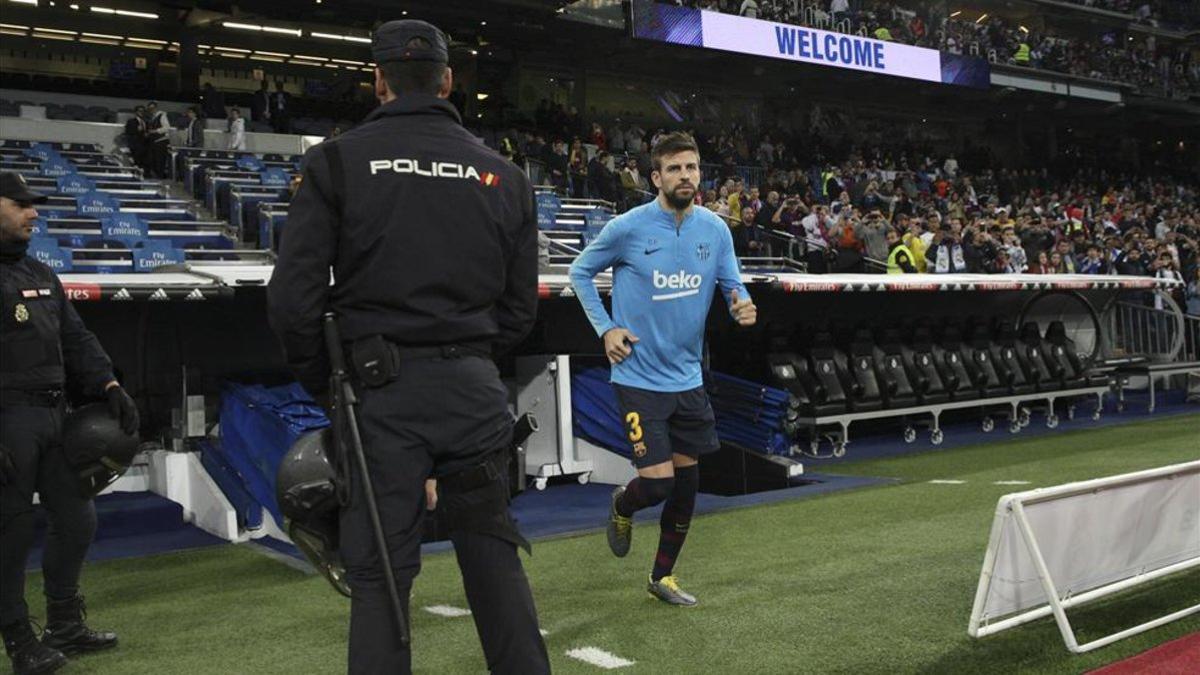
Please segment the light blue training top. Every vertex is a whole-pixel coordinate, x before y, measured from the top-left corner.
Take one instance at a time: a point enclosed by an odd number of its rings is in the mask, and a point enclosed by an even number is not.
[[[632,346],[632,355],[612,367],[612,383],[660,392],[681,392],[702,386],[701,352],[707,316],[718,284],[729,306],[731,293],[736,289],[739,301],[751,297],[743,285],[729,228],[717,215],[702,207],[692,207],[678,228],[674,213],[666,211],[656,200],[628,211],[609,222],[570,267],[571,284],[597,334],[603,336],[610,328],[627,328],[639,341]],[[592,279],[611,265],[613,272],[613,317],[609,317]]]

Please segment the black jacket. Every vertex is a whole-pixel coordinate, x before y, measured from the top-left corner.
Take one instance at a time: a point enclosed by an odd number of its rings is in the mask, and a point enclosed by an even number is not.
[[[87,329],[67,298],[59,279],[49,267],[25,255],[24,246],[6,247],[0,256],[0,388],[28,391],[62,389],[67,385],[87,397],[100,397],[107,383],[114,380],[111,361],[94,335]]]
[[[497,354],[515,346],[534,325],[538,297],[536,212],[531,185],[522,171],[462,128],[459,115],[447,101],[424,95],[405,95],[374,110],[360,126],[311,148],[303,158],[301,186],[292,200],[268,294],[270,324],[282,340],[287,360],[303,386],[314,394],[327,388],[328,364],[322,340],[321,315],[328,308],[337,312],[344,341],[380,334],[402,345],[436,345],[490,342]],[[330,268],[336,282],[330,287]]]
[[[589,163],[588,172],[588,180],[592,197],[615,202],[617,198],[615,174],[608,169],[606,165],[594,157]]]
[[[132,150],[136,151],[145,146],[147,139],[147,129],[145,120],[135,114],[126,121],[124,129],[127,144]]]
[[[253,94],[251,101],[251,117],[252,121],[262,121],[264,118],[270,103],[270,93],[266,91],[260,90]]]

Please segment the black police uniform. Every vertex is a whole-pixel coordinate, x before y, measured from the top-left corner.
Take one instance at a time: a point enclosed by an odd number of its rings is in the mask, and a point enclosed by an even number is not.
[[[97,524],[92,500],[82,494],[73,469],[63,455],[61,436],[66,408],[63,389],[70,382],[84,397],[127,396],[122,392],[106,392],[106,385],[114,381],[111,362],[94,335],[85,326],[66,297],[60,281],[50,268],[26,255],[27,242],[0,240],[0,442],[4,473],[0,494],[0,622],[9,652],[19,673],[18,652],[29,646],[28,609],[25,599],[25,568],[35,534],[33,495],[36,491],[50,518],[43,557],[44,589],[49,603],[47,645],[52,627],[61,638],[64,627],[71,639],[57,645],[66,652],[104,648],[115,645],[116,635],[93,633],[82,625],[82,600],[78,597],[81,569]],[[41,196],[31,193],[14,173],[2,174],[3,196],[22,202],[45,201]],[[129,424],[136,429],[136,409]]]
[[[361,126],[311,148],[304,158],[302,183],[290,206],[277,263],[268,289],[269,317],[284,346],[288,362],[305,389],[318,396],[328,388],[329,367],[322,340],[321,315],[328,310],[336,311],[355,375],[361,433],[405,613],[412,583],[419,570],[425,477],[439,478],[439,510],[447,522],[488,666],[492,672],[528,674],[550,672],[531,593],[515,548],[524,543],[509,516],[507,487],[496,457],[512,440],[508,396],[491,356],[512,348],[533,326],[537,300],[537,230],[532,188],[524,173],[463,129],[457,110],[446,100],[423,94],[403,94],[371,113]],[[352,472],[350,505],[342,509],[340,548],[352,594],[349,667],[351,673],[409,673],[411,654],[396,638],[384,577],[357,474]],[[446,61],[445,36],[425,22],[388,22],[376,32],[374,53],[379,63],[407,58]],[[405,49],[413,36],[425,38],[434,49]]]

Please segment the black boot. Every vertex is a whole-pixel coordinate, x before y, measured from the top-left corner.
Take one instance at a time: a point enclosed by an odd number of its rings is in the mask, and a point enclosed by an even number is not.
[[[104,631],[94,631],[85,624],[86,610],[82,596],[78,596],[65,600],[47,600],[47,624],[42,639],[44,645],[59,650],[68,655],[109,649],[116,646],[118,639],[115,633]]]
[[[51,673],[66,665],[68,660],[61,652],[45,645],[39,641],[28,621],[24,620],[4,627],[2,630],[7,653],[11,661],[15,675],[33,675]]]

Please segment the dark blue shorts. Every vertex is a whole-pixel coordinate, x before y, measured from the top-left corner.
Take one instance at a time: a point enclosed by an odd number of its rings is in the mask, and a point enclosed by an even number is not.
[[[716,431],[714,414],[707,394],[703,387],[681,392],[659,392],[613,384],[621,412],[626,438],[632,450],[632,463],[639,469],[671,461],[673,452],[695,458],[702,453],[715,451],[720,447]]]

